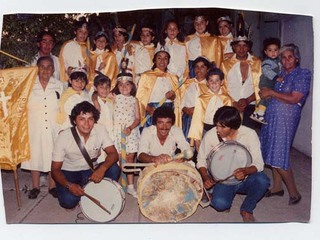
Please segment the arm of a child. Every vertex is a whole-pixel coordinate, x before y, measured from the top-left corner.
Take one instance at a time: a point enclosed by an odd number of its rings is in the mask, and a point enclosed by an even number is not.
[[[132,130],[137,127],[140,123],[140,110],[139,106],[138,99],[135,99],[136,102],[135,107],[135,119],[132,124],[125,129],[125,133],[127,136],[130,135]]]

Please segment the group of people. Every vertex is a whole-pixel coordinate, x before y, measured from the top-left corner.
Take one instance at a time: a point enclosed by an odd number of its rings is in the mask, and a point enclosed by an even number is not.
[[[173,161],[181,162],[186,161],[197,168],[202,177],[205,188],[212,191],[211,206],[218,211],[224,211],[230,208],[236,193],[248,194],[239,210],[245,222],[254,222],[253,210],[262,197],[283,196],[282,180],[289,192],[289,205],[297,204],[302,198],[296,187],[289,157],[290,148],[301,116],[301,110],[310,89],[311,75],[309,70],[300,68],[300,56],[298,47],[292,43],[282,46],[277,38],[269,38],[264,41],[265,58],[263,62],[251,53],[252,41],[246,36],[233,36],[232,21],[227,15],[216,20],[221,36],[214,36],[207,32],[208,18],[199,14],[194,19],[195,33],[183,40],[177,22],[170,19],[164,27],[158,44],[154,43],[155,31],[150,26],[142,25],[140,31],[140,41],[133,41],[127,30],[117,25],[113,30],[113,46],[107,33],[100,31],[95,34],[93,48],[89,49],[87,43],[89,28],[85,21],[76,21],[74,30],[75,38],[63,44],[58,58],[51,53],[55,43],[55,35],[49,32],[39,33],[37,43],[39,51],[32,62],[38,66],[38,75],[29,98],[28,110],[31,159],[22,163],[21,168],[31,170],[32,188],[28,198],[36,198],[40,192],[40,172],[49,172],[49,193],[58,198],[60,205],[68,209],[75,208],[84,192],[83,187],[89,180],[98,183],[105,177],[118,181],[121,171],[119,164],[121,152],[125,151],[127,162],[131,163],[135,161],[150,162],[158,165]],[[252,164],[247,167],[236,169],[233,175],[241,182],[233,186],[215,181],[208,170],[206,159],[211,150],[222,141],[233,140],[245,146],[252,155]],[[138,197],[134,186],[134,174],[127,174],[128,194]],[[183,152],[192,149],[195,157],[178,159],[172,157],[179,151]],[[273,185],[269,190],[270,180],[263,172],[265,164],[272,168]],[[260,138],[255,131],[257,124],[262,122]],[[90,160],[86,159],[81,148],[85,148]]]

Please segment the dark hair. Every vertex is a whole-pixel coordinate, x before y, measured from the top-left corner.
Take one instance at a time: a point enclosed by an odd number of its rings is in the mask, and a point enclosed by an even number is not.
[[[118,85],[119,87],[120,81],[119,82],[118,78],[125,77],[129,77],[133,78],[132,74],[128,72],[123,72],[117,75],[117,81],[115,86],[113,90],[112,91],[113,93],[117,95],[121,94],[119,90],[119,89]],[[136,86],[133,81],[129,81],[129,82],[132,86],[132,88],[130,92],[131,97],[132,96],[135,96],[136,94],[137,89]]]
[[[121,31],[117,31],[123,36],[124,36],[126,43],[129,39],[129,34],[127,32]],[[114,37],[114,31],[113,33],[113,39]]]
[[[235,107],[227,106],[223,106],[217,110],[214,116],[213,121],[215,126],[219,123],[224,127],[229,127],[232,129],[238,129],[241,125],[242,122],[241,117],[239,112]]]
[[[276,38],[266,38],[265,40],[264,38],[263,45],[263,50],[266,50],[269,45],[273,45],[273,44],[277,46],[278,46],[279,50],[281,46],[281,44],[280,39]]]
[[[165,40],[167,36],[167,35],[166,31],[169,25],[169,24],[173,23],[176,24],[177,28],[178,28],[179,32],[177,36],[178,41],[183,42],[184,42],[184,36],[182,32],[179,27],[179,25],[177,21],[178,20],[172,19],[170,20],[168,20],[164,26],[161,32],[160,37],[160,38],[159,42],[161,46],[164,46],[165,44]]]
[[[36,65],[39,67],[42,61],[49,61],[52,65],[54,70],[54,63],[53,59],[49,56],[43,56],[41,57],[37,60],[37,61]]]
[[[235,40],[230,43],[230,44],[232,48],[232,50],[234,46],[240,42],[244,42],[248,47],[249,48],[248,52],[252,52],[251,51],[253,44],[253,42],[249,40]]]
[[[153,65],[151,69],[154,70],[156,67],[156,63],[155,65],[156,61],[156,57],[157,57],[159,53],[163,52],[167,54],[168,58],[168,64],[169,66],[171,56],[170,55],[167,51],[161,50],[157,52],[156,52],[154,56],[152,62],[153,60]],[[165,70],[166,72],[167,70],[167,66]]]
[[[105,38],[107,43],[105,49],[103,50],[107,50],[107,48],[110,52],[111,50],[111,48],[110,39],[107,33],[103,31],[99,31],[99,33],[98,31],[94,37],[94,41],[96,41],[100,38],[103,37]],[[93,45],[93,50],[96,50],[96,44]]]
[[[76,31],[80,28],[82,28],[85,24],[88,29],[88,23],[85,18],[86,17],[81,17],[79,20],[74,23],[74,31]]]
[[[53,43],[57,42],[56,41],[55,35],[51,32],[49,31],[43,31],[39,33],[38,33],[37,37],[37,41],[38,43],[41,42],[44,36],[47,35],[51,36],[53,40]]]
[[[162,107],[158,107],[154,112],[152,118],[152,124],[155,125],[156,125],[158,118],[170,118],[172,121],[172,125],[174,125],[175,121],[175,115],[173,109],[169,107],[165,106],[160,106]]]
[[[71,73],[69,79],[70,77],[70,81],[74,80],[79,78],[80,79],[85,81],[85,85],[89,84],[88,83],[88,81],[87,74],[83,72],[79,71],[74,71],[76,72]],[[69,82],[68,86],[70,87],[71,85]]]
[[[71,115],[69,116],[71,124],[74,126],[76,125],[75,122],[77,116],[83,113],[84,114],[88,113],[92,113],[93,117],[95,121],[96,124],[100,117],[100,112],[90,103],[88,101],[84,101],[75,105],[71,112]]]
[[[211,77],[210,76],[214,75],[218,75],[221,81],[225,80],[224,79],[224,74],[219,68],[215,68],[210,70],[209,70],[206,75],[206,80],[209,81],[207,80]]]
[[[197,57],[193,62],[193,68],[195,68],[195,65],[199,62],[203,62],[204,64],[208,69],[209,70],[216,67],[216,66],[214,62],[210,62],[209,60],[204,57],[200,56],[201,57]]]
[[[97,87],[98,85],[102,85],[106,83],[109,88],[111,85],[111,80],[108,78],[110,77],[108,77],[103,74],[98,74],[94,79],[94,86]]]

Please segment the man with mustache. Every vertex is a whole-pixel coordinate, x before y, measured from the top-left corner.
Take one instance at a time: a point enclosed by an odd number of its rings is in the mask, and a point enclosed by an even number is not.
[[[140,162],[149,163],[155,163],[155,165],[167,163],[173,161],[172,157],[176,154],[178,149],[182,152],[190,152],[190,147],[183,134],[181,128],[174,126],[175,120],[175,115],[172,108],[163,106],[158,108],[154,111],[153,118],[153,125],[144,129],[141,136],[139,145],[138,154],[138,158]],[[173,160],[178,162],[188,161],[191,156],[185,158]],[[190,163],[194,166],[193,162]]]

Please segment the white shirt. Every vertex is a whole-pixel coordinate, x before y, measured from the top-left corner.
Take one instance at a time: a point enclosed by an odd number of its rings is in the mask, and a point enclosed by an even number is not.
[[[167,154],[172,157],[178,147],[182,152],[186,150],[190,149],[190,145],[186,140],[181,129],[175,126],[172,126],[170,131],[164,144],[162,146],[157,135],[157,131],[156,126],[153,125],[144,129],[141,135],[138,152],[138,157],[141,153],[145,153],[154,156],[158,156],[161,154]]]
[[[199,97],[200,93],[199,86],[198,88],[199,82],[200,81],[198,81],[190,84],[188,88],[185,92],[181,102],[181,110],[183,107],[187,107],[190,108],[195,106],[196,99]],[[205,81],[207,80],[202,80]]]
[[[141,43],[143,42],[139,42],[139,44],[132,43],[132,46],[133,44],[135,50],[134,53],[134,64],[135,74],[140,74],[146,71],[151,69],[153,65],[153,63],[150,57],[150,55],[147,48]],[[152,47],[154,46],[152,42],[148,47]]]
[[[227,82],[227,86],[230,93],[230,95],[235,101],[239,101],[242,98],[246,98],[250,96],[254,93],[254,88],[252,79],[251,68],[249,64],[248,75],[248,77],[242,85],[242,78],[240,68],[240,61],[238,61],[238,62],[234,64],[232,68],[229,71],[226,77]],[[252,55],[248,54],[248,60],[252,60]],[[254,105],[254,102],[250,103]],[[232,57],[235,58],[235,55]]]
[[[86,64],[88,65],[89,63],[85,63],[85,59],[83,59],[81,48],[80,44],[77,41],[73,40],[75,41],[71,41],[66,44],[63,49],[62,55],[64,62],[66,71],[68,68],[69,67],[82,67]],[[80,62],[80,66],[79,65]]]
[[[56,162],[63,162],[61,170],[74,171],[78,171],[91,169],[82,154],[73,136],[70,127],[59,134],[54,147],[52,160]],[[86,143],[84,143],[84,139],[77,130],[78,134],[88,153],[91,159],[98,157],[102,149],[113,145],[113,143],[107,132],[106,128],[100,124],[95,124]]]
[[[157,77],[156,82],[152,90],[152,92],[149,99],[149,103],[155,102],[159,102],[164,98],[166,93],[171,90],[172,90],[172,86],[171,85],[170,80],[164,77]],[[166,102],[172,102],[171,100],[167,99]]]
[[[237,137],[235,140],[246,147],[250,153],[252,157],[252,162],[251,166],[255,166],[258,172],[262,172],[264,168],[264,164],[260,148],[260,142],[257,133],[253,130],[245,126],[241,125],[238,131]],[[206,160],[208,156],[211,151],[215,147],[220,143],[217,134],[216,128],[213,128],[207,132],[201,142],[197,158],[197,169],[203,167],[207,168],[207,164]]]
[[[211,125],[213,125],[213,119],[214,115],[219,108],[223,106],[223,104],[222,100],[216,95],[211,98],[207,107],[206,110],[204,118],[204,123]]]
[[[200,38],[198,35],[198,33],[195,34],[198,36],[193,37],[190,41],[186,42],[186,44],[188,52],[188,59],[192,61],[193,61],[198,57],[202,55],[201,49]]]
[[[56,80],[60,80],[60,65],[59,58],[56,56],[50,53],[50,57],[53,59],[54,65],[54,69],[53,78],[58,79]],[[40,57],[40,53],[38,52],[33,58],[31,64],[31,66],[36,66],[37,62]]]
[[[172,44],[168,36],[165,40],[165,47],[166,51],[168,51],[170,55],[170,61],[167,67],[169,72],[173,74],[178,76],[179,80],[182,77],[184,73],[187,66],[187,60],[186,56],[187,52],[186,48],[187,47],[173,41]],[[161,46],[159,42],[156,49],[156,52],[160,50]]]
[[[113,115],[114,107],[112,103],[108,101],[104,102],[98,95],[98,102],[100,105],[100,117],[98,121],[98,123],[99,123],[105,126],[110,136],[110,138],[113,134]]]

